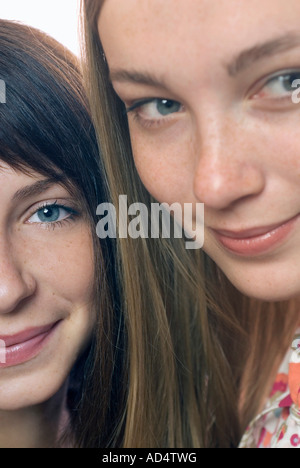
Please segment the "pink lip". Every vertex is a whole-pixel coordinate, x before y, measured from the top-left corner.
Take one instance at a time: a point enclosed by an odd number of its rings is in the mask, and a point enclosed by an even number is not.
[[[15,366],[28,361],[37,355],[48,341],[56,329],[60,321],[41,327],[32,328],[13,335],[0,335],[2,347],[0,356],[0,368]],[[5,348],[3,351],[3,344],[5,344]]]
[[[247,230],[234,231],[224,230],[212,230],[220,243],[227,249],[237,254],[244,255],[256,255],[264,253],[281,243],[289,234],[292,230],[299,217],[299,214],[287,221],[263,227],[252,228]]]

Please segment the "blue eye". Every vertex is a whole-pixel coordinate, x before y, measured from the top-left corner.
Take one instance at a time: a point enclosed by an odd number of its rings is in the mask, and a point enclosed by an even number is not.
[[[267,98],[276,99],[284,97],[289,97],[295,90],[294,84],[300,77],[300,71],[294,71],[296,72],[283,73],[272,78],[267,82],[261,90],[256,96],[256,98]]]
[[[60,208],[56,206],[51,206],[53,207],[46,207],[40,210],[36,213],[38,217],[41,222],[55,222],[59,219],[60,215]]]
[[[33,224],[34,223],[44,223],[42,224],[49,223],[55,223],[66,219],[72,216],[76,212],[70,208],[65,207],[55,204],[47,205],[39,209],[29,218],[28,222]]]
[[[290,93],[294,91],[293,85],[294,81],[300,77],[300,73],[294,73],[292,74],[282,75],[272,79],[267,85],[274,94],[277,94]]]
[[[180,111],[181,106],[178,102],[164,99],[165,100],[156,100],[156,108],[159,113],[164,116],[167,115]]]
[[[125,111],[128,113],[135,111],[140,115],[146,120],[157,120],[163,117],[165,117],[182,111],[182,105],[178,102],[173,100],[163,99],[153,98],[155,99],[149,99],[137,102]]]

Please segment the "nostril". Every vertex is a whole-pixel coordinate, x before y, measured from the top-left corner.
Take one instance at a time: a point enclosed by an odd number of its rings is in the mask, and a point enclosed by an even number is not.
[[[258,168],[246,166],[240,166],[235,163],[224,164],[224,161],[213,164],[212,162],[204,164],[201,160],[195,173],[193,189],[194,189],[194,194],[197,199],[208,207],[219,210],[228,208],[234,204],[245,200],[251,197],[256,196],[264,190],[265,184],[264,174]]]
[[[10,274],[8,275],[3,275],[0,278],[0,314],[6,314],[14,312],[26,303],[34,295],[36,288],[36,284],[33,278],[27,276],[25,279],[22,275],[18,274],[14,275]]]

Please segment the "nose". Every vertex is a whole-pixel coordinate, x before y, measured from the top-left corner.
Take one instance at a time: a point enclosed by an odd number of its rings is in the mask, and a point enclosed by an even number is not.
[[[194,173],[194,181],[193,187],[196,198],[208,207],[218,210],[229,208],[234,203],[247,197],[254,196],[262,192],[265,186],[265,178],[263,168],[257,156],[257,152],[254,148],[254,144],[253,139],[242,130],[233,125],[228,124],[222,127],[212,124],[213,129],[206,129],[206,131],[199,132],[199,136],[196,153],[196,167]]]
[[[28,298],[33,295],[36,289],[36,283],[34,279],[25,268],[26,264],[21,267],[22,263],[21,259],[17,259],[13,253],[11,248],[0,241],[0,314],[8,314],[14,312],[24,299]]]

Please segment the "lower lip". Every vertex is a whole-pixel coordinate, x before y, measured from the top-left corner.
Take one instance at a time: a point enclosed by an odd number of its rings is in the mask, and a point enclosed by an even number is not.
[[[46,332],[34,337],[26,342],[16,344],[6,348],[5,351],[5,363],[0,363],[0,369],[19,365],[29,361],[38,355],[52,337],[54,333],[60,322],[57,322],[53,327]]]
[[[236,254],[247,256],[257,255],[266,253],[273,248],[279,246],[288,236],[293,229],[300,216],[300,215],[292,219],[273,230],[265,234],[248,238],[231,238],[214,231],[215,234],[219,242],[227,249]]]

